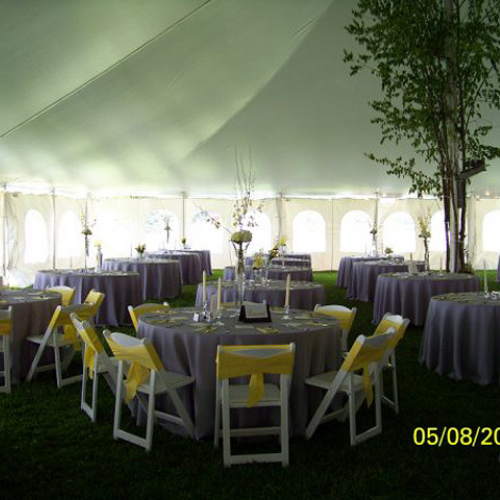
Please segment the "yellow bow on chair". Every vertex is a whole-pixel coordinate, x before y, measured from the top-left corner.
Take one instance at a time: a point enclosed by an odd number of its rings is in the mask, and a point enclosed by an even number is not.
[[[260,401],[264,393],[264,373],[275,374],[291,374],[293,370],[295,352],[285,352],[262,358],[255,357],[237,354],[238,350],[250,350],[254,347],[262,348],[263,346],[224,346],[225,352],[220,352],[216,360],[217,366],[217,378],[220,380],[247,375],[251,376],[250,380],[247,407],[251,407]],[[288,345],[266,345],[265,347],[271,349],[279,349],[288,348]]]
[[[153,345],[149,343],[145,345],[130,347],[124,347],[118,344],[111,339],[107,338],[108,343],[117,359],[121,361],[125,361],[130,363],[130,367],[126,377],[126,391],[125,402],[128,404],[135,397],[138,388],[142,383],[146,381],[150,373],[150,370],[159,371],[164,369],[163,365]]]

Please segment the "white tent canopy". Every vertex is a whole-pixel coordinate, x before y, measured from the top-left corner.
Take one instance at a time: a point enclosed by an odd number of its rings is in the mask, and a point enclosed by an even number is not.
[[[256,174],[256,193],[264,199],[266,234],[258,235],[264,246],[279,233],[288,236],[290,250],[312,251],[314,269],[335,269],[342,255],[365,250],[342,239],[345,220],[358,221],[359,241],[364,241],[362,225],[379,213],[379,223],[400,221],[410,241],[401,252],[421,257],[423,245],[412,231],[423,211],[439,212],[441,206],[434,200],[405,199],[409,182],[386,175],[383,168],[365,158],[366,151],[394,156],[412,152],[389,145],[380,148],[380,130],[369,121],[375,115],[367,103],[379,94],[378,82],[366,74],[352,78],[342,59],[344,50],[354,46],[344,27],[350,22],[354,0],[131,0],[81,1],[0,0],[0,63],[3,71],[0,80],[0,181],[4,186],[0,212],[4,219],[1,249],[4,273],[12,284],[29,284],[37,268],[82,266],[81,237],[77,221],[87,198],[90,212],[98,219],[93,237],[103,240],[104,256],[128,255],[139,242],[160,240],[148,234],[148,219],[162,209],[174,215],[178,229],[177,242],[184,234],[193,245],[200,231],[196,218],[202,209],[214,211],[229,226],[234,192],[235,149]],[[495,267],[500,243],[493,238],[485,242],[482,228],[500,221],[500,203],[494,198],[500,194],[499,161],[490,163],[488,171],[473,179],[469,217],[468,246],[473,263]],[[223,235],[209,238],[215,267],[231,263],[231,249]],[[488,116],[495,127],[491,142],[499,145],[499,115]],[[436,247],[430,256],[435,268],[443,252]],[[62,235],[70,234],[76,244],[65,243]],[[380,237],[380,246],[397,243]],[[377,190],[382,200],[373,199]]]
[[[383,193],[403,195],[409,186],[406,181],[386,176],[382,168],[365,158],[364,152],[380,152],[378,127],[369,123],[373,113],[367,103],[378,94],[378,83],[366,74],[352,79],[342,59],[343,50],[354,44],[343,28],[349,22],[354,0],[163,0],[87,2],[76,0],[40,2],[36,0],[3,0],[0,21],[0,62],[3,69],[0,84],[0,161],[2,182],[39,183],[65,189],[85,189],[94,194],[231,194],[233,186],[234,148],[238,148],[247,163],[251,161],[257,177],[257,191],[270,194],[344,196],[373,194],[377,187]],[[495,174],[496,162],[474,182],[473,189],[478,195],[500,193],[500,176]],[[390,147],[383,152],[394,154],[400,152]],[[498,126],[499,116],[491,117]]]

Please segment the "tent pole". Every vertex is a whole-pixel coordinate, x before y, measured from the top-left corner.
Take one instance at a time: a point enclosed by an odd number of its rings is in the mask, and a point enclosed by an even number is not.
[[[186,237],[185,230],[185,206],[186,198],[186,194],[183,190],[183,192],[181,192],[182,198],[182,238],[184,238]]]
[[[55,188],[53,188],[52,191],[52,210],[53,208],[52,217],[53,228],[52,235],[52,269],[56,269],[56,233],[56,203]]]
[[[5,182],[3,186],[2,201],[2,247],[3,251],[2,260],[2,276],[6,281],[7,259],[7,226],[6,203],[6,199],[7,185]],[[5,283],[2,284],[5,286]]]

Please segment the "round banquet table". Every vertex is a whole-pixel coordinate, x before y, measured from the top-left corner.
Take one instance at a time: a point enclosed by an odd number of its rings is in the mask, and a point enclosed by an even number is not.
[[[292,281],[313,281],[312,269],[309,267],[291,267],[270,266],[267,270],[267,278],[274,280],[285,280],[289,274]],[[235,280],[235,266],[229,266],[224,268],[223,275],[223,280]],[[254,270],[250,267],[245,267],[245,274],[247,279],[254,279]],[[265,278],[266,270],[262,269],[263,275]]]
[[[192,253],[181,251],[162,251],[160,252],[150,253],[146,254],[146,257],[156,259],[172,261],[179,261],[181,268],[182,284],[196,284],[202,281],[202,267],[201,258],[198,253]]]
[[[446,375],[456,380],[469,379],[480,384],[500,384],[500,300],[486,299],[483,293],[472,293],[450,294],[433,297],[430,303],[420,348],[419,361],[430,369],[441,375]]]
[[[419,326],[425,323],[429,302],[433,296],[454,292],[473,292],[479,290],[480,284],[478,277],[474,275],[454,273],[434,273],[413,275],[406,273],[383,274],[378,276],[375,295],[373,320],[376,325],[380,322],[385,313],[389,312],[399,314],[408,319],[415,325]]]
[[[275,258],[271,260],[271,265],[276,266],[290,266],[294,267],[301,266],[307,266],[311,267],[311,263],[301,258],[291,257],[286,257],[283,259],[279,257]]]
[[[27,375],[38,346],[26,341],[26,337],[36,335],[43,335],[57,306],[61,304],[61,295],[57,293],[34,291],[6,291],[0,295],[0,308],[5,309],[12,306],[12,321],[13,329],[10,336],[11,358],[11,374],[13,382],[17,383]],[[3,355],[0,359],[0,369],[3,370]],[[41,363],[50,362],[50,359],[44,359]]]
[[[91,289],[105,294],[105,298],[94,321],[98,325],[131,325],[131,320],[127,309],[129,305],[136,306],[142,302],[140,277],[137,273],[114,271],[95,272],[72,270],[48,270],[37,272],[34,284],[34,289],[43,290],[48,287],[65,285],[76,289],[74,303],[82,303]]]
[[[355,299],[366,302],[374,301],[377,279],[380,274],[399,272],[408,272],[408,267],[407,263],[397,264],[387,261],[379,260],[371,262],[358,262],[353,265],[351,279],[347,291],[347,297],[351,299]],[[418,263],[419,270],[423,270],[423,263]]]
[[[339,265],[337,277],[336,286],[339,287],[348,288],[351,278],[353,266],[355,263],[362,262],[367,262],[380,261],[384,259],[383,257],[357,256],[359,257],[350,256],[346,256],[341,258]]]
[[[173,309],[169,315],[159,314],[144,314],[139,318],[138,337],[146,337],[151,340],[167,370],[190,375],[196,378],[194,385],[183,389],[179,393],[194,421],[196,439],[213,435],[214,427],[216,375],[216,353],[218,345],[286,344],[292,342],[296,343],[296,354],[290,394],[290,430],[293,435],[303,435],[308,421],[323,395],[323,391],[316,391],[306,387],[303,381],[308,377],[329,370],[338,369],[342,361],[342,354],[338,322],[332,318],[315,320],[302,311],[291,311],[294,319],[286,322],[281,319],[282,314],[272,314],[272,323],[240,323],[234,318],[223,317],[221,326],[211,326],[204,323],[193,323],[191,319],[195,309]],[[279,410],[258,408],[250,411],[238,412],[234,417],[235,426],[255,425],[263,419],[279,419]],[[145,423],[144,413],[139,408],[139,423]],[[270,327],[276,331],[263,333],[258,329]],[[172,427],[173,431],[180,432],[179,428]],[[162,404],[169,404],[164,399]]]
[[[155,299],[174,298],[182,295],[182,283],[180,262],[176,261],[159,260],[147,259],[143,260],[135,259],[106,259],[102,267],[107,270],[138,273],[140,277],[140,283],[142,300],[151,299]]]
[[[323,285],[315,283],[296,281],[291,283],[290,292],[290,307],[296,309],[312,310],[316,304],[325,304],[325,290]],[[285,295],[286,281],[274,281],[270,280],[267,285],[259,285],[252,282],[246,282],[244,296],[244,300],[254,302],[261,303],[265,300],[270,306],[284,307]],[[222,302],[234,302],[236,294],[235,283],[230,281],[222,281]],[[210,302],[211,295],[217,295],[217,282],[207,283],[207,301]],[[196,302],[196,307],[201,307],[202,303],[202,285],[200,284],[197,289]]]

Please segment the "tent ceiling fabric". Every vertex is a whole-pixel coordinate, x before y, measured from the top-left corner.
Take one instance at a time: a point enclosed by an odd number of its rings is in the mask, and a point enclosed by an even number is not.
[[[368,76],[351,78],[342,60],[342,51],[353,43],[345,31],[355,1],[349,0],[145,0],[139,2],[111,0],[104,2],[18,0],[2,2],[0,21],[0,62],[4,71],[0,80],[0,162],[3,182],[44,182],[59,188],[85,188],[96,194],[131,194],[142,192],[165,194],[231,194],[233,190],[234,151],[235,146],[248,164],[250,152],[257,179],[256,189],[261,192],[309,195],[372,194],[376,188],[389,194],[404,194],[408,183],[385,175],[382,168],[366,159],[364,152],[400,153],[392,146],[381,152],[379,128],[369,123],[373,113],[366,102],[378,95],[378,83]],[[487,189],[500,192],[500,178],[491,170],[473,182],[475,190]]]

